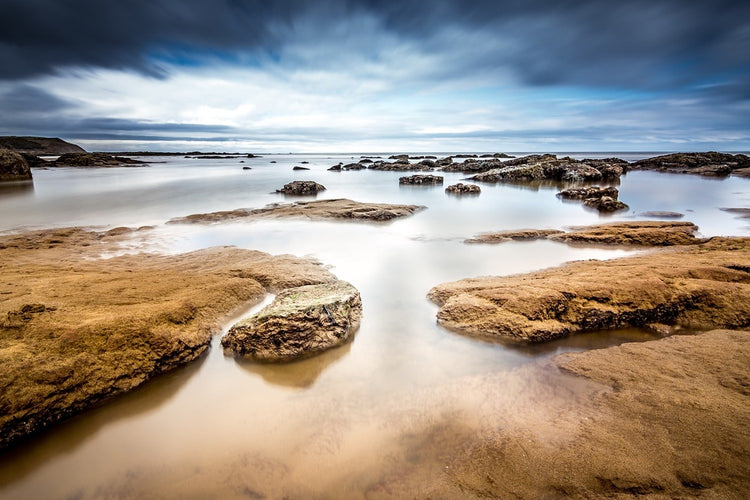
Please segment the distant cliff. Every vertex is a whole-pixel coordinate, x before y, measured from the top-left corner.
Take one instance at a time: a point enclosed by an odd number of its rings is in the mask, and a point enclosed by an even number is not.
[[[30,137],[4,136],[0,136],[0,148],[4,148],[31,155],[60,155],[66,153],[82,153],[86,151],[81,147],[58,138]]]

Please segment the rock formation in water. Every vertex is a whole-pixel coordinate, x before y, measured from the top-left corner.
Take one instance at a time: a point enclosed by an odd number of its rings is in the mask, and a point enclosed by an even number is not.
[[[310,170],[309,168],[300,166],[294,166],[293,169],[295,171],[303,171]]]
[[[634,162],[629,166],[635,170],[654,170],[673,173],[684,173],[715,177],[724,177],[731,174],[743,177],[750,177],[750,157],[743,154],[730,154],[714,152],[705,152],[701,153],[678,153],[654,157]]]
[[[400,159],[392,163],[381,161],[377,161],[369,165],[368,169],[379,171],[429,171],[433,169],[430,162],[426,164],[421,163],[409,163],[409,160]]]
[[[7,149],[0,149],[0,182],[11,181],[17,181],[32,180],[32,175],[31,170],[29,165],[25,158],[20,154],[14,151]]]
[[[580,332],[627,327],[647,327],[653,323],[701,329],[750,327],[750,238],[714,238],[705,243],[678,247],[642,256],[605,261],[587,261],[570,263],[560,267],[517,276],[471,278],[436,286],[429,293],[429,298],[439,305],[438,320],[441,325],[461,333],[499,339],[509,339],[527,342],[542,342]]]
[[[535,181],[548,180],[564,182],[584,182],[599,181],[605,179],[616,179],[627,170],[627,162],[616,158],[601,160],[577,160],[567,157],[562,158],[549,154],[543,155],[531,155],[503,162],[496,160],[482,162],[477,166],[471,166],[471,171],[485,170],[469,178],[476,181],[496,183],[506,181],[514,182],[523,181]],[[462,171],[458,167],[452,166],[447,168]],[[486,171],[482,165],[487,165]]]
[[[556,194],[561,199],[582,200],[585,205],[591,208],[595,208],[601,212],[613,212],[628,209],[628,205],[622,202],[617,200],[619,193],[617,189],[613,187],[609,187],[589,186],[591,187],[574,188],[566,189]]]
[[[79,146],[62,140],[58,138],[32,137],[6,136],[0,136],[0,148],[10,149],[20,153],[28,154],[33,156],[56,155],[60,155],[66,153],[85,153],[85,150]]]
[[[699,227],[690,222],[656,221],[628,221],[588,226],[573,227],[568,231],[549,229],[533,229],[511,230],[481,234],[465,241],[467,243],[500,243],[510,241],[526,241],[544,239],[574,244],[618,245],[651,247],[685,245],[692,245],[708,241],[694,236]]]
[[[472,184],[468,184],[459,183],[452,185],[448,186],[445,190],[446,193],[460,195],[468,194],[473,195],[480,194],[481,190],[479,186]]]
[[[234,210],[191,215],[169,220],[167,224],[188,223],[211,223],[237,219],[284,218],[302,217],[317,220],[333,219],[359,221],[375,221],[382,222],[411,215],[425,208],[424,206],[374,203],[363,203],[345,199],[332,199],[306,202],[286,203],[275,203],[262,208],[252,209],[238,209]]]
[[[406,185],[442,185],[445,179],[441,176],[427,175],[412,175],[412,176],[399,177],[399,184]]]
[[[277,190],[276,192],[288,195],[304,196],[315,195],[319,192],[324,191],[326,188],[322,185],[313,181],[294,181],[284,185],[282,188]]]
[[[78,229],[60,229],[0,237],[0,279],[2,295],[0,315],[0,449],[109,398],[133,389],[155,376],[194,360],[208,348],[212,335],[218,333],[229,314],[241,306],[260,301],[267,292],[333,281],[337,278],[318,263],[289,256],[272,256],[261,252],[232,248],[213,248],[181,255],[138,254],[102,259],[101,254],[117,251],[123,238],[138,231],[120,227],[102,234]]]
[[[272,303],[253,316],[236,323],[223,338],[221,342],[225,349],[246,358],[267,362],[288,361],[317,354],[349,341],[359,326],[362,306],[359,292],[349,283],[342,281],[286,289],[278,294]]]
[[[92,168],[109,167],[116,167],[138,165],[144,165],[146,162],[122,156],[115,156],[104,153],[66,153],[61,155],[54,161],[48,162],[48,166],[53,167],[88,167]]]

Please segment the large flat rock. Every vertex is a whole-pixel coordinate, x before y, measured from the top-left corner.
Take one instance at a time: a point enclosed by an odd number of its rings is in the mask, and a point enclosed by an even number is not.
[[[411,215],[426,207],[413,205],[371,203],[362,203],[347,199],[331,199],[307,202],[285,203],[275,203],[262,208],[252,209],[243,208],[239,209],[201,214],[195,214],[179,218],[172,219],[167,222],[171,224],[182,223],[208,223],[239,219],[290,218],[304,218],[320,220],[331,219],[359,221],[386,221]]]
[[[124,227],[100,234],[80,229],[63,229],[0,237],[0,429],[0,449],[16,441],[116,395],[129,391],[155,376],[194,360],[207,349],[212,335],[220,331],[223,322],[235,309],[261,300],[267,292],[336,280],[320,263],[288,256],[273,256],[260,252],[231,248],[215,248],[179,255],[166,256],[143,254],[101,259],[100,254],[117,250],[116,242],[130,233]]]
[[[272,303],[256,314],[235,324],[221,340],[225,350],[253,360],[268,362],[287,361],[310,356],[340,345],[350,340],[359,325],[362,306],[359,292],[349,283],[341,281],[287,289],[278,294]]]
[[[605,261],[574,262],[560,267],[517,276],[471,278],[435,286],[429,293],[429,298],[440,306],[437,317],[440,324],[460,333],[498,339],[509,339],[527,342],[541,342],[580,332],[634,326],[641,327],[653,324],[663,324],[703,329],[712,328],[747,328],[750,324],[750,238],[714,238],[706,243],[667,249],[641,256]]]

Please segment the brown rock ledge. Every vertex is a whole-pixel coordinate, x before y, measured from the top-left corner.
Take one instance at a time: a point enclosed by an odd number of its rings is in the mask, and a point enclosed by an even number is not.
[[[556,268],[516,276],[471,278],[439,285],[430,290],[428,297],[440,306],[437,316],[440,324],[457,332],[494,339],[509,339],[527,342],[542,342],[580,332],[633,326],[642,327],[655,323],[701,329],[716,328],[750,328],[750,238],[714,238],[706,243],[675,248],[641,256],[605,261],[575,262]]]
[[[707,241],[693,236],[699,227],[689,222],[659,221],[635,221],[633,222],[619,222],[597,225],[573,227],[567,232],[553,229],[532,229],[512,230],[481,234],[464,241],[468,243],[500,243],[513,240],[520,241],[528,240],[547,239],[572,244],[618,245],[654,247],[658,246],[691,245]]]
[[[577,377],[551,380],[556,392],[565,392],[575,382],[592,381],[600,387],[582,401],[557,410],[546,417],[555,432],[545,436],[531,423],[496,425],[485,435],[477,438],[450,464],[449,475],[462,492],[475,497],[504,498],[743,498],[750,487],[750,435],[746,428],[750,417],[748,367],[750,363],[750,332],[718,330],[692,336],[674,336],[663,339],[559,356],[552,363]],[[542,413],[538,411],[528,418],[532,421]]]
[[[289,256],[273,256],[260,252],[231,248],[215,248],[174,256],[141,254],[102,259],[98,255],[118,249],[116,241],[131,232],[121,227],[103,234],[75,228],[35,232],[0,237],[0,442],[1,449],[56,422],[87,409],[111,397],[133,389],[153,377],[195,359],[207,349],[212,335],[218,332],[224,320],[239,307],[259,301],[268,291],[332,281],[336,278],[318,263]]]
[[[223,338],[221,343],[226,350],[252,360],[267,362],[288,361],[314,355],[349,341],[359,326],[362,307],[359,292],[349,283],[342,281],[325,283],[286,289],[276,296],[273,302],[256,314],[235,324]]]
[[[185,223],[209,223],[236,219],[287,218],[302,217],[312,219],[338,219],[384,221],[411,215],[426,207],[414,205],[386,204],[374,203],[362,203],[346,199],[331,199],[306,202],[301,202],[284,204],[280,203],[271,204],[259,209],[240,209],[202,214],[195,214],[184,217],[171,219],[168,224]]]

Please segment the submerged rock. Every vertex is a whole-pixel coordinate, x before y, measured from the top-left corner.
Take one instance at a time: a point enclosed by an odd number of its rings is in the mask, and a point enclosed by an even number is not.
[[[299,196],[314,195],[326,189],[324,186],[313,181],[294,181],[284,185],[282,188],[276,191],[278,193],[282,193],[288,195],[297,195]]]
[[[690,222],[654,221],[629,221],[578,227],[573,227],[568,231],[549,229],[531,229],[511,230],[480,234],[470,239],[465,240],[465,243],[500,243],[513,240],[522,241],[545,239],[573,244],[620,245],[653,247],[658,246],[691,245],[702,243],[707,240],[694,237],[698,227]]]
[[[442,176],[426,175],[411,175],[413,176],[399,177],[399,184],[406,185],[438,185],[443,184],[444,179]]]
[[[253,360],[268,362],[288,361],[316,354],[347,342],[359,326],[362,305],[359,293],[352,285],[344,281],[290,288],[279,293],[272,303],[253,316],[236,323],[221,341],[224,349]]]
[[[615,198],[608,196],[603,196],[598,198],[588,198],[583,201],[585,206],[596,209],[600,212],[612,212],[626,210],[630,207],[623,202],[620,201]]]
[[[445,189],[446,193],[461,195],[466,194],[480,194],[481,190],[479,186],[473,184],[469,184],[457,183],[449,186]]]
[[[6,149],[0,149],[0,182],[5,181],[13,181],[32,180],[32,175],[31,170],[27,161],[20,153]]]
[[[309,168],[305,167],[298,166],[294,166],[293,169],[295,171],[301,171],[310,170]]]

